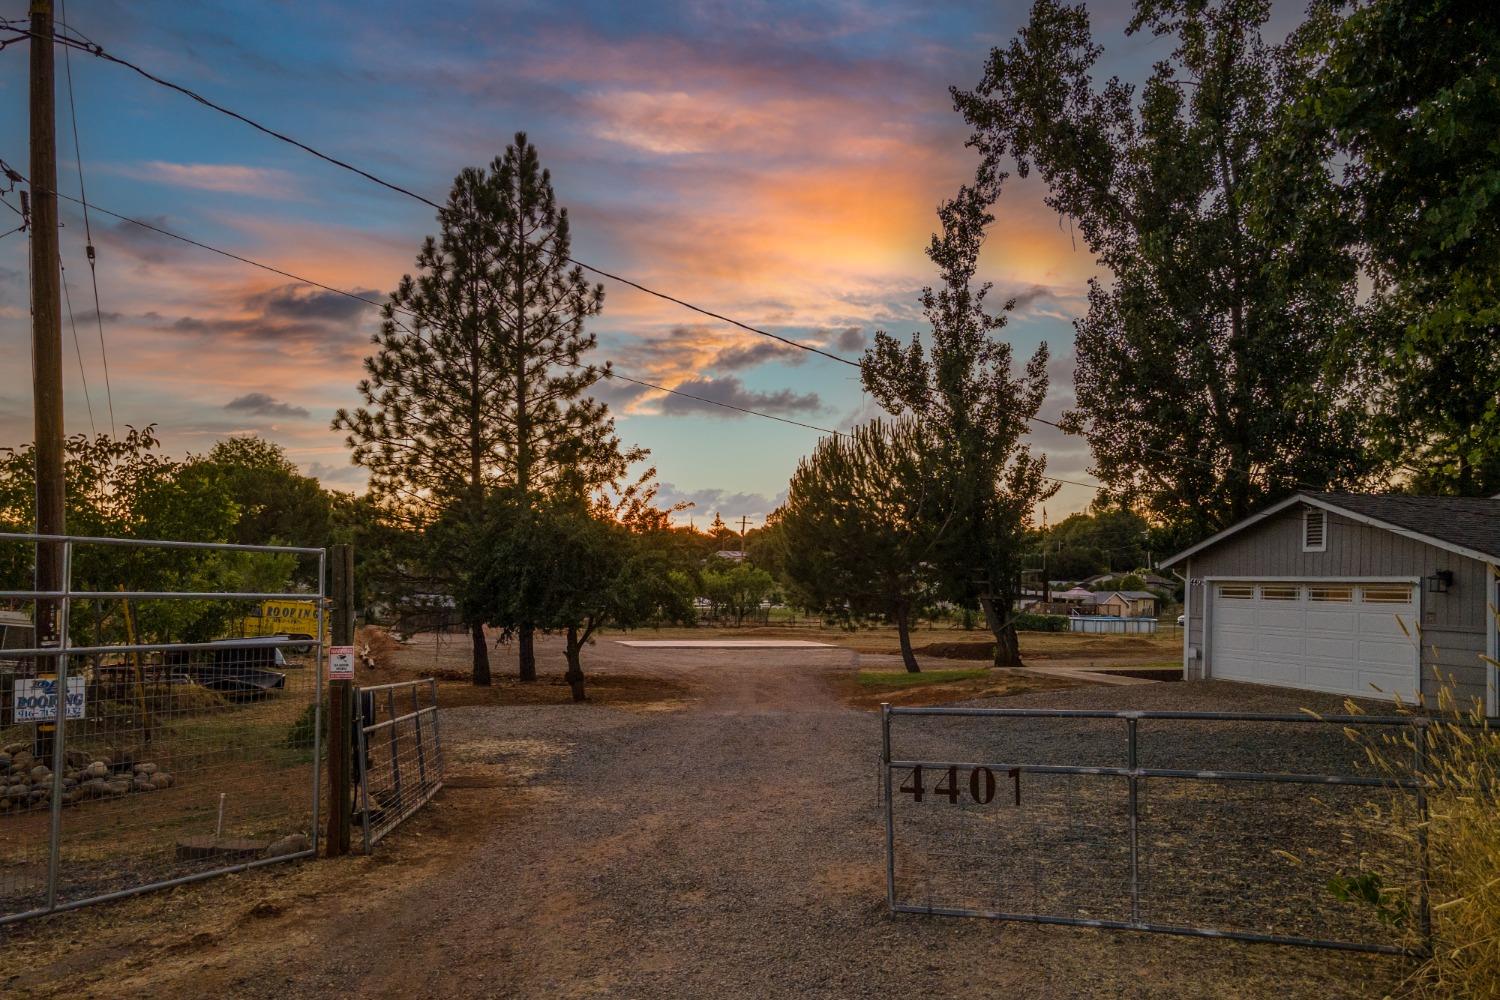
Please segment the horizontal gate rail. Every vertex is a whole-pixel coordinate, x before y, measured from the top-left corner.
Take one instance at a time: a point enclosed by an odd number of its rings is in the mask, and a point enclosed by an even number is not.
[[[1332,715],[1173,711],[1131,711],[946,707],[896,707],[882,704],[882,780],[886,850],[887,903],[891,913],[978,917],[1019,922],[1138,931],[1385,954],[1429,954],[1431,949],[1430,864],[1426,834],[1427,794],[1432,784],[1426,765],[1427,730],[1436,720],[1422,715],[1396,716]],[[1421,943],[1417,948],[1374,941],[1358,941],[1147,919],[1142,914],[1141,801],[1147,780],[1386,789],[1412,798],[1417,815],[1414,925]],[[1015,780],[1015,808],[1021,808],[1021,775],[1115,779],[1123,784],[1125,824],[1119,829],[1125,843],[1116,842],[1121,862],[1128,856],[1128,887],[1122,870],[1120,907],[1128,901],[1129,919],[1030,911],[1003,906],[961,906],[911,902],[899,898],[895,785],[898,773],[911,775],[912,787],[900,787],[922,803],[924,793],[957,804],[956,773],[968,770],[974,803],[988,808],[995,799],[995,774]],[[1139,727],[1142,722],[1193,723],[1303,724],[1327,727],[1403,728],[1410,731],[1414,776],[1146,767],[1139,762]],[[1126,766],[1099,766],[910,758],[893,752],[892,721],[897,717],[1066,720],[1118,720],[1124,723],[1121,744]],[[923,788],[922,774],[943,774],[950,787]],[[1090,817],[1119,807],[1106,798],[1091,803]],[[950,846],[931,857],[950,860],[959,856]],[[1110,843],[1094,843],[1093,850],[1102,856],[1111,849]],[[1267,855],[1280,851],[1275,842],[1265,844]],[[1193,835],[1210,836],[1213,830],[1191,830]],[[1044,867],[1050,859],[1043,852],[1038,861]],[[969,845],[979,852],[994,849],[979,845]],[[981,836],[998,829],[983,826]],[[1095,899],[1085,909],[1102,905]]]
[[[312,605],[320,636],[325,613],[325,553],[321,548],[149,539],[0,532],[0,544],[56,548],[62,589],[0,589],[0,600],[33,605],[31,646],[0,649],[0,729],[29,737],[6,749],[0,779],[0,859],[0,925],[316,854],[322,753],[322,641],[284,637],[171,641],[194,621],[217,630],[245,613],[244,604],[276,600]],[[124,589],[75,588],[76,552],[94,547],[286,556],[310,579],[316,564],[316,589],[292,591]],[[143,626],[155,641],[141,641],[138,625],[157,602],[203,602],[207,609]],[[45,609],[55,614],[56,645],[35,645]],[[76,632],[92,624],[94,643],[76,643]],[[94,605],[92,623],[75,605]],[[119,577],[93,579],[95,588]],[[23,715],[22,682],[29,684]]]

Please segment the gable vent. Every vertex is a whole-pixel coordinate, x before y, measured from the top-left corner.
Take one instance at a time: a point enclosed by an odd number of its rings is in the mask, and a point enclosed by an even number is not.
[[[1303,520],[1304,537],[1303,542],[1303,551],[1312,552],[1326,551],[1326,512],[1318,508],[1309,508],[1304,511]]]

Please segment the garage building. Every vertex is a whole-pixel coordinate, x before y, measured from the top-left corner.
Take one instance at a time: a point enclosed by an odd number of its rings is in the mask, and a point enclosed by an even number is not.
[[[1185,679],[1214,678],[1413,703],[1419,694],[1433,705],[1442,679],[1451,683],[1465,708],[1479,703],[1488,715],[1497,715],[1497,606],[1500,596],[1500,499],[1306,492],[1295,495],[1162,562],[1187,579],[1183,663]]]

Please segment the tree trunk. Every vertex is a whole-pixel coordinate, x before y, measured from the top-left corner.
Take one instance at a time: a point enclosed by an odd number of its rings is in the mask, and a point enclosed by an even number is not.
[[[532,682],[537,679],[536,662],[534,646],[535,627],[528,623],[520,626],[518,631],[519,661],[519,679],[524,682]]]
[[[980,603],[987,626],[995,638],[993,663],[995,667],[1019,667],[1023,666],[1019,650],[1018,636],[1013,622],[1005,619],[998,610],[993,597],[980,597]]]
[[[573,701],[578,702],[586,700],[584,682],[584,676],[581,666],[581,641],[576,626],[570,625],[567,629],[566,651],[567,669],[565,679],[570,687]]]
[[[492,682],[484,627],[482,623],[471,623],[471,629],[473,653],[473,684],[477,686],[490,686]]]
[[[908,673],[920,673],[920,667],[913,651],[910,638],[909,603],[905,601],[897,602],[895,616],[902,659]]]

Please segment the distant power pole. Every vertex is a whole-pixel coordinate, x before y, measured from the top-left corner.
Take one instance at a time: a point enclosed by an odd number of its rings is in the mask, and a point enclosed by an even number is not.
[[[741,541],[740,551],[745,552],[745,540],[747,521],[748,520],[746,516],[742,515],[741,520],[741,527],[740,531]]]
[[[51,0],[31,0],[30,83],[30,190],[32,206],[31,229],[31,288],[35,458],[36,533],[40,534],[64,534],[64,449],[61,318],[56,168],[53,17]],[[38,544],[34,587],[39,591],[62,590],[61,545]],[[39,646],[57,641],[57,601],[37,601],[35,631]]]

